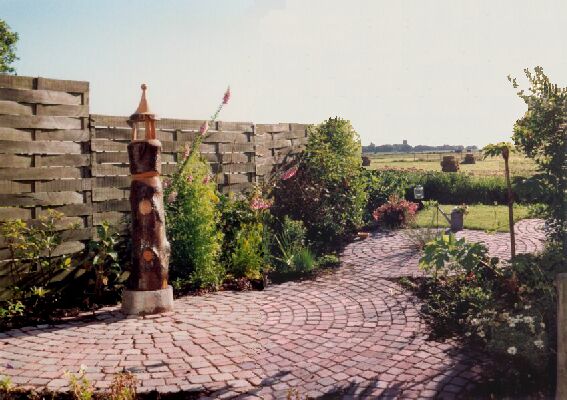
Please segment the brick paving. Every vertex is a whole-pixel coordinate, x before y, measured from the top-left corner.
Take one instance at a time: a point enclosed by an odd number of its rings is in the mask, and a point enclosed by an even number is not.
[[[292,393],[315,398],[326,395],[332,398],[458,398],[462,392],[472,387],[482,370],[482,357],[453,340],[441,342],[429,339],[427,327],[419,315],[420,301],[387,278],[420,274],[417,268],[418,254],[408,246],[402,232],[374,233],[370,238],[350,244],[343,252],[341,267],[314,280],[299,281],[270,286],[265,291],[227,292],[177,299],[175,313],[128,319],[115,307],[102,309],[89,319],[75,319],[56,325],[29,327],[0,333],[0,375],[9,375],[14,384],[64,390],[67,384],[62,370],[76,371],[82,363],[87,366],[87,377],[99,388],[108,387],[114,375],[125,368],[137,375],[141,391],[156,389],[161,392],[207,389],[211,398],[283,398]],[[538,251],[543,245],[542,222],[537,220],[524,220],[517,225],[518,252]],[[458,234],[487,243],[492,255],[507,256],[509,235],[465,231]]]

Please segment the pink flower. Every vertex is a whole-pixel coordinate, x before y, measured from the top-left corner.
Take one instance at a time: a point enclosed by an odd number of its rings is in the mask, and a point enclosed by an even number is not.
[[[224,94],[223,99],[223,104],[227,104],[229,100],[231,95],[230,86],[228,86],[228,87]]]
[[[251,209],[256,210],[264,210],[270,208],[271,204],[267,201],[263,199],[260,197],[254,197],[251,201],[250,205]]]
[[[164,189],[168,188],[171,184],[171,180],[169,179],[164,179],[163,182],[163,187]]]
[[[206,134],[209,128],[208,121],[205,121],[201,126],[199,130],[200,135],[203,136]]]
[[[281,179],[285,181],[286,180],[290,179],[295,176],[298,170],[299,169],[295,166],[294,166],[285,171],[281,176]]]
[[[203,180],[204,185],[205,184],[208,184],[210,182],[211,178],[209,175],[206,175]]]
[[[185,160],[189,155],[190,153],[190,146],[187,144],[185,144],[185,145],[183,156]]]
[[[170,193],[167,199],[168,202],[171,203],[175,202],[177,198],[177,194],[178,195],[176,191],[174,191]]]
[[[192,175],[188,175],[187,178],[187,182],[191,183],[191,181],[192,183],[194,179]]]

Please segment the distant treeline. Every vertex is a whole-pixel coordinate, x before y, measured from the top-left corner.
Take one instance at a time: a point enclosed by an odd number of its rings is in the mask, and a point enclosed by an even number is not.
[[[365,153],[390,153],[425,152],[454,151],[474,151],[478,150],[478,146],[449,145],[436,146],[420,145],[412,146],[408,144],[395,144],[375,145],[374,143],[370,143],[370,145],[362,146],[362,151]]]

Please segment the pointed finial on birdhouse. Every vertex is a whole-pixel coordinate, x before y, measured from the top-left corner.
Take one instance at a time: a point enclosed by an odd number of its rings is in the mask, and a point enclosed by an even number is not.
[[[135,110],[135,114],[143,114],[141,115],[153,114],[150,110],[148,102],[146,96],[147,85],[145,83],[141,85],[142,92],[142,96],[138,107],[136,111]]]

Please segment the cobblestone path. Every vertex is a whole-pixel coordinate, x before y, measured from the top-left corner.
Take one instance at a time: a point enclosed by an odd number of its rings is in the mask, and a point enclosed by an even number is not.
[[[354,398],[458,398],[463,391],[474,386],[483,365],[479,355],[462,348],[454,341],[439,342],[428,339],[427,328],[418,313],[419,301],[388,278],[419,274],[417,267],[418,254],[409,248],[403,234],[398,231],[393,233],[376,233],[366,240],[352,243],[343,252],[341,267],[316,279],[269,286],[265,291],[239,292],[224,292],[197,297],[186,297],[176,300],[176,310],[172,313],[141,318],[125,318],[116,307],[103,309],[89,319],[76,319],[52,326],[29,327],[0,333],[0,375],[9,375],[15,384],[62,390],[68,385],[62,370],[76,371],[82,363],[87,366],[88,377],[99,388],[108,387],[115,373],[124,369],[134,372],[139,380],[141,391],[156,389],[163,392],[205,389],[211,392],[210,398],[285,398],[290,393],[298,393],[301,397]],[[517,225],[518,252],[530,252],[543,248],[542,221],[526,219]],[[465,231],[460,233],[470,239],[487,243],[492,255],[507,256],[510,235]]]

